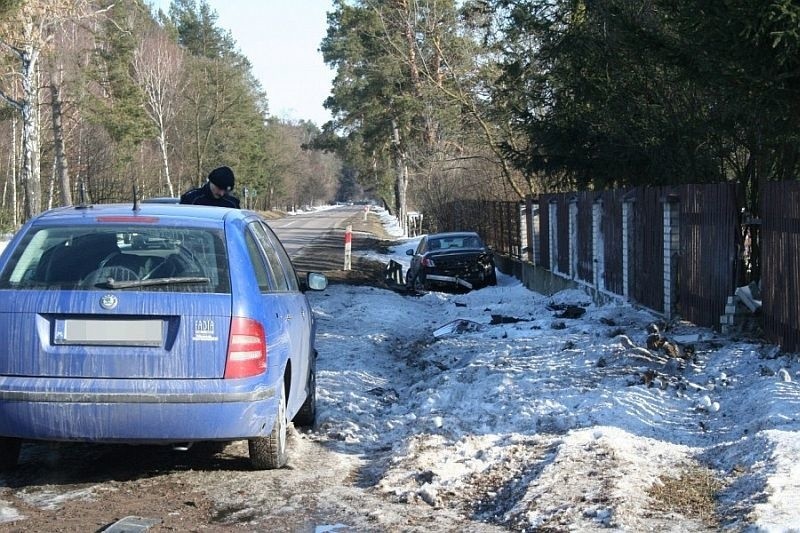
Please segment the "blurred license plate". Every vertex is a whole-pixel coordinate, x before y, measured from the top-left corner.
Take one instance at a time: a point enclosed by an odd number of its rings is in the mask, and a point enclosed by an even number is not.
[[[60,345],[69,344],[100,345],[161,346],[163,337],[163,320],[103,320],[81,319],[61,319],[56,321],[54,336],[54,344]]]

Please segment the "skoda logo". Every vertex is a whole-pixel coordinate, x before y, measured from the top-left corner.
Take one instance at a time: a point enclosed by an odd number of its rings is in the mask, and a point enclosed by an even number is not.
[[[100,303],[101,307],[107,310],[114,309],[118,304],[118,299],[115,295],[111,294],[106,294],[101,298]]]

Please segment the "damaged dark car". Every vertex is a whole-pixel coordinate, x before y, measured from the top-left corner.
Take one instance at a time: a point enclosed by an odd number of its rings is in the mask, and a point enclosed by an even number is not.
[[[406,274],[406,287],[410,290],[471,290],[497,284],[495,265],[492,251],[486,246],[476,232],[448,232],[430,234],[422,238],[416,250],[410,249],[405,253],[411,257],[411,263]]]

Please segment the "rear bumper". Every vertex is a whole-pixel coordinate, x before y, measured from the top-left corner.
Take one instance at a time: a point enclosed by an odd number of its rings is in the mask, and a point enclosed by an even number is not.
[[[276,388],[255,380],[148,381],[144,380],[68,380],[48,378],[37,379],[0,377],[0,436],[37,440],[145,443],[166,443],[208,440],[230,440],[268,435],[274,422],[277,399]]]

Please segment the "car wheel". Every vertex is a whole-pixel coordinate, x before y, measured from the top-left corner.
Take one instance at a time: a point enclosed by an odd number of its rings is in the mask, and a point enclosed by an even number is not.
[[[307,396],[302,406],[293,419],[294,424],[301,427],[313,427],[316,419],[316,362],[317,352],[315,350],[311,357],[309,372],[306,389],[307,389]]]
[[[248,444],[250,461],[253,468],[258,470],[275,469],[285,466],[288,458],[287,449],[287,436],[288,422],[286,412],[286,401],[285,388],[282,381],[279,385],[278,412],[269,437],[258,437],[249,439]]]
[[[407,289],[415,291],[423,291],[427,290],[426,282],[425,284],[423,277],[419,271],[413,277],[407,281]]]
[[[412,276],[410,269],[406,274],[406,287],[408,290],[412,290],[414,288],[414,284],[416,276]]]
[[[0,471],[10,470],[17,466],[19,456],[21,447],[21,442],[19,439],[6,437],[0,437]]]

